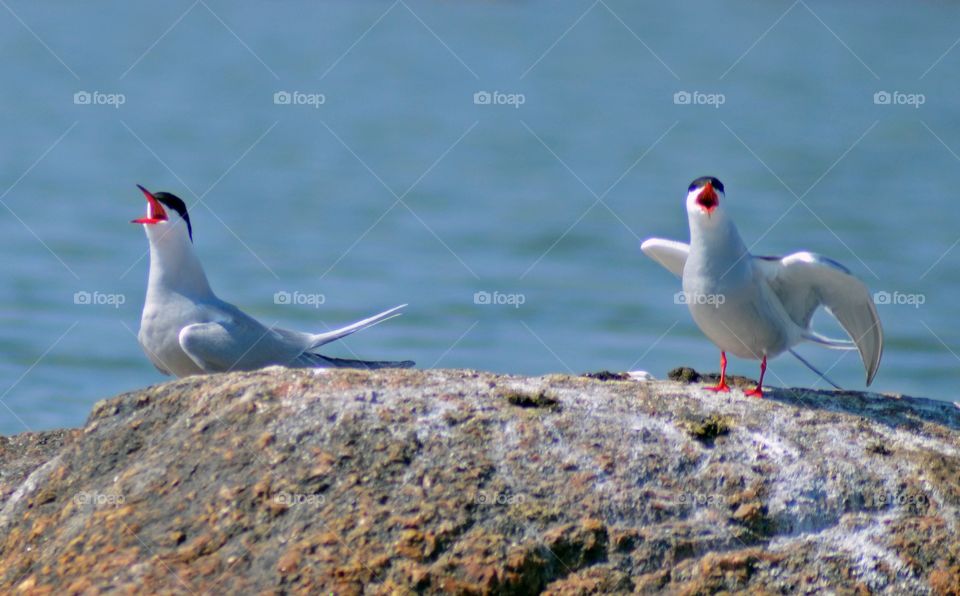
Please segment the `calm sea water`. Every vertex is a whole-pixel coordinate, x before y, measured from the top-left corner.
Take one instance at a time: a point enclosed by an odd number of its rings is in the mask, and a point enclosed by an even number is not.
[[[4,256],[0,308],[0,434],[81,424],[95,400],[165,380],[145,359],[135,339],[147,278],[146,238],[129,220],[145,211],[136,183],[181,195],[192,207],[196,247],[217,293],[269,323],[321,331],[405,302],[407,315],[330,347],[331,355],[415,359],[421,367],[467,367],[514,373],[644,369],[659,377],[678,364],[716,370],[719,355],[673,298],[679,283],[638,251],[641,238],[687,238],[683,198],[689,180],[707,173],[721,178],[741,234],[763,255],[810,249],[842,261],[893,304],[881,305],[887,349],[874,389],[954,400],[960,371],[960,330],[956,323],[959,249],[955,202],[960,134],[956,5],[944,4],[771,3],[499,2],[329,2],[97,4],[11,0],[0,14],[0,250]],[[862,389],[864,372],[856,356],[807,346],[800,351],[845,386]],[[771,362],[772,385],[811,386],[818,379],[788,356]],[[756,375],[756,363],[732,360],[733,373]],[[278,291],[298,297],[299,304],[277,304]],[[822,331],[840,333],[823,315]]]

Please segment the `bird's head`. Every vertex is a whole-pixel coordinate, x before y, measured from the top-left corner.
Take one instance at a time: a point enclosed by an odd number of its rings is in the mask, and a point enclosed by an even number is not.
[[[172,241],[179,240],[192,242],[192,228],[186,205],[180,198],[170,193],[162,192],[152,193],[142,186],[138,185],[147,200],[147,216],[132,220],[132,223],[142,224],[151,242],[158,241]]]
[[[712,220],[721,213],[721,202],[725,199],[724,192],[724,187],[721,181],[714,177],[705,176],[695,179],[689,186],[686,201],[687,212],[691,220],[706,221]]]

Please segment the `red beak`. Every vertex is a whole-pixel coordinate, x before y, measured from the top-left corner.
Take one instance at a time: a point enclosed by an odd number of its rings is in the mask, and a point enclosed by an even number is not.
[[[146,189],[142,186],[138,184],[138,188],[142,191],[148,202],[148,215],[144,217],[132,220],[131,223],[142,224],[156,224],[160,222],[169,220],[161,203]]]
[[[707,182],[696,199],[696,201],[709,215],[719,204],[719,198],[712,186],[711,182]]]

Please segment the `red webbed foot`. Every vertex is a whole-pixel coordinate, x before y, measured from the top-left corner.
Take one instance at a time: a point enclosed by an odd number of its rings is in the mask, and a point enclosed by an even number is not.
[[[703,388],[709,391],[720,392],[729,392],[730,388],[726,381],[726,377],[727,359],[724,351],[721,351],[721,372],[719,381],[717,385],[705,387]]]
[[[731,389],[729,385],[727,384],[725,380],[721,380],[721,382],[714,386],[708,386],[703,388],[709,391],[720,392],[729,392]]]

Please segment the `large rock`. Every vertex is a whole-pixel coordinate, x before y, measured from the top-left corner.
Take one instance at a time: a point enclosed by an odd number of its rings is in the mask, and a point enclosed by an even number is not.
[[[775,389],[763,401],[734,393],[717,395],[680,382],[635,382],[608,375],[601,380],[562,376],[523,378],[465,371],[266,371],[188,378],[99,402],[82,430],[0,441],[0,593],[116,590],[180,593],[320,592],[591,593],[654,591],[701,593],[747,588],[789,593],[818,591],[958,594],[960,587],[960,409],[953,403],[872,394]]]

